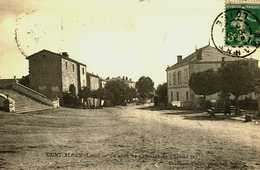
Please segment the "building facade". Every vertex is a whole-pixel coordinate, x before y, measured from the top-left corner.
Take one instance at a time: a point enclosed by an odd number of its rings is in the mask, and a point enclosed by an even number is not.
[[[135,88],[136,82],[135,82],[130,78],[129,78],[126,76],[121,76],[123,77],[117,76],[119,77],[115,77],[107,80],[107,81],[120,80],[124,82],[129,88]]]
[[[90,90],[96,90],[100,88],[101,87],[100,80],[99,76],[92,73],[87,73],[87,88],[88,86]]]
[[[215,48],[208,45],[199,49],[198,49],[193,53],[183,59],[182,56],[177,56],[177,63],[171,66],[166,69],[167,76],[168,98],[168,103],[173,103],[177,101],[183,102],[184,104],[189,105],[195,104],[198,100],[199,96],[195,95],[195,94],[189,86],[189,80],[192,73],[200,72],[212,69],[216,71],[225,62],[233,62],[241,59],[236,58],[225,55],[221,53]],[[209,100],[214,99],[214,100],[218,99],[218,94],[214,94],[206,97]],[[257,60],[249,59],[255,67],[259,66]]]
[[[80,89],[87,86],[86,75],[86,65],[76,61],[70,58],[66,52],[60,54],[56,53],[46,50],[42,50],[26,58],[29,60],[29,87],[45,95],[50,98],[62,97],[63,92],[72,92],[76,95],[78,94]]]

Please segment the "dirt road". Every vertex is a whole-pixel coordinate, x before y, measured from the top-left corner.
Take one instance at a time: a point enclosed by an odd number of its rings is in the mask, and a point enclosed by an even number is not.
[[[0,169],[72,169],[91,169],[95,170],[100,169],[122,170],[127,169],[145,170],[164,169],[260,169],[260,126],[254,123],[244,123],[239,121],[229,120],[211,120],[203,115],[168,110],[162,111],[154,111],[148,108],[141,106],[129,106],[127,107],[107,108],[100,110],[87,110],[62,108],[57,110],[23,114],[6,113],[0,112]]]

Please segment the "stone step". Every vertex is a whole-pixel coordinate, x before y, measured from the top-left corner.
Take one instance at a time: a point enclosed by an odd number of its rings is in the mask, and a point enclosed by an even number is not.
[[[32,107],[37,106],[42,107],[40,106],[45,107],[45,105],[37,104],[33,104],[33,105],[30,103],[17,103],[19,104],[15,103],[15,107],[30,107],[28,106]],[[47,106],[46,105],[46,107],[47,107]]]
[[[52,109],[50,108],[29,108],[31,109],[26,109],[16,110],[16,113],[25,113],[29,112],[42,111]]]
[[[41,109],[50,108],[52,107],[44,106],[24,106],[20,107],[16,107],[16,110],[29,109]]]
[[[53,107],[50,107],[26,96],[22,94],[11,89],[0,89],[0,93],[6,94],[10,95],[8,96],[14,100],[15,100],[15,109],[17,113],[22,113],[35,111],[51,109]]]

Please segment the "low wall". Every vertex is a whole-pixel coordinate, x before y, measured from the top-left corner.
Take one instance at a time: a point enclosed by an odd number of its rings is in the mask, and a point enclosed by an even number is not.
[[[53,101],[49,99],[49,98],[42,94],[27,87],[23,85],[18,83],[16,79],[0,79],[0,88],[10,88],[16,90],[16,91],[21,93],[33,99],[43,103],[44,104],[51,106],[55,108],[58,108],[59,106],[59,99],[53,100]]]
[[[12,88],[17,91],[34,99],[45,104],[56,108],[59,107],[59,101],[58,99],[54,101],[51,100],[44,95],[27,87],[22,85],[18,83],[14,83],[16,84],[13,84]]]
[[[16,83],[17,80],[13,79],[0,79],[0,88],[7,88],[12,87],[12,85]]]
[[[0,110],[6,111],[9,112],[15,112],[15,101],[11,98],[7,96],[4,94],[0,93]],[[9,104],[5,103],[7,99],[8,103]]]

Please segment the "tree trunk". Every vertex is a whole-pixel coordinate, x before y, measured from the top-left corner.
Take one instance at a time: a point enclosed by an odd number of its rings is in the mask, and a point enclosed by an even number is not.
[[[202,101],[203,105],[203,107],[202,105],[203,109],[207,109],[206,102],[206,95],[203,95],[203,103]]]
[[[235,96],[235,103],[236,107],[235,112],[236,116],[238,114],[240,110],[239,105],[239,99],[238,101],[239,97],[240,96]]]
[[[260,116],[260,95],[258,93],[257,99],[258,111],[257,115]]]

